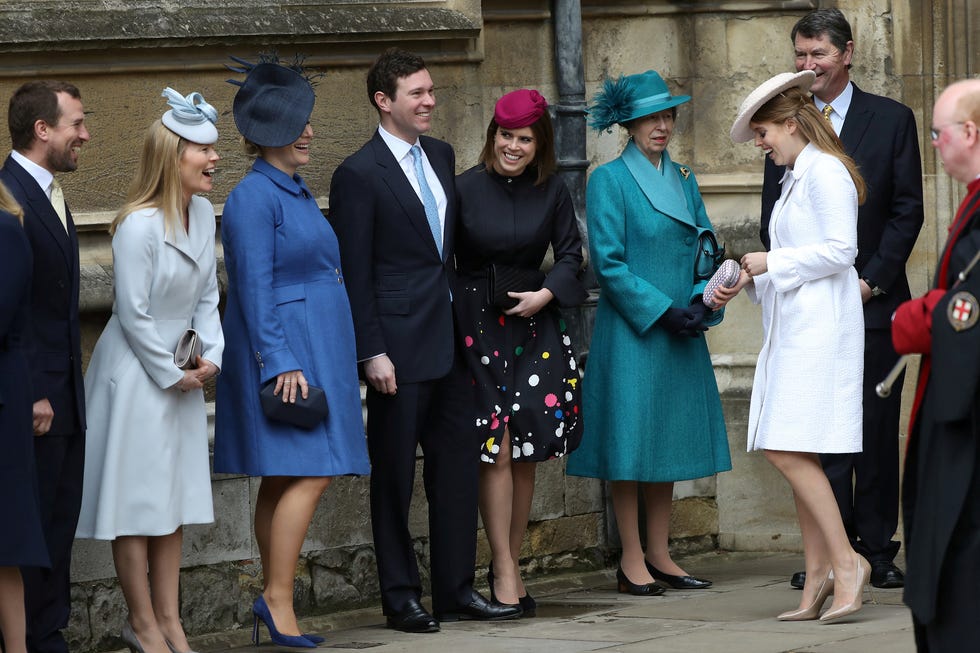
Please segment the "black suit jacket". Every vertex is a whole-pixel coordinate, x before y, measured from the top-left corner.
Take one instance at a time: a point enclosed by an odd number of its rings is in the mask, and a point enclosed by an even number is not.
[[[343,272],[350,300],[355,329],[358,361],[386,353],[392,361],[399,384],[439,379],[450,371],[454,354],[454,339],[451,293],[454,289],[453,244],[456,218],[456,203],[454,186],[455,156],[450,144],[423,135],[419,141],[447,196],[443,254],[441,259],[427,222],[423,205],[379,133],[375,132],[373,138],[341,164],[333,174],[330,190],[329,219],[339,239]]]
[[[9,156],[0,170],[0,179],[24,210],[24,228],[33,252],[33,277],[31,297],[31,328],[29,332],[28,358],[35,402],[46,397],[51,404],[54,414],[49,435],[67,435],[84,432],[85,427],[85,412],[81,358],[79,312],[79,285],[80,275],[77,233],[69,210],[67,217],[67,233],[44,191],[27,171]]]
[[[916,125],[911,109],[889,98],[866,93],[853,84],[853,95],[840,136],[846,151],[856,162],[867,186],[866,200],[858,211],[858,253],[855,265],[860,278],[869,278],[885,290],[886,294],[870,299],[864,306],[865,328],[889,328],[892,314],[900,303],[911,298],[905,267],[923,222],[922,175],[920,153]],[[760,236],[767,251],[770,246],[768,228],[773,206],[780,194],[780,183],[785,169],[767,158],[765,165]]]

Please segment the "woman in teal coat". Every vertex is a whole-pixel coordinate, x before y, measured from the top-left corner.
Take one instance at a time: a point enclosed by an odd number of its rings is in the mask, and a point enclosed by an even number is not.
[[[583,387],[583,439],[578,451],[568,458],[567,473],[612,481],[613,506],[623,550],[617,577],[620,592],[652,596],[664,592],[654,578],[678,590],[708,587],[712,583],[691,576],[671,559],[668,546],[669,524],[674,481],[705,477],[732,468],[718,390],[703,331],[721,321],[723,311],[707,309],[700,298],[716,252],[697,253],[714,238],[692,170],[671,160],[666,150],[673,130],[677,106],[691,99],[687,96],[672,96],[659,73],[649,71],[607,81],[590,108],[590,125],[599,132],[619,124],[629,130],[630,140],[620,157],[592,172],[587,189],[587,220],[592,262],[601,291]],[[647,549],[645,554],[638,534],[638,495],[642,487],[646,509]]]

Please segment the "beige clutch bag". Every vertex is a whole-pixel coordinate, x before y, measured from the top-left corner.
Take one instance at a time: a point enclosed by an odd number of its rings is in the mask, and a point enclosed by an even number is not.
[[[187,329],[181,336],[177,344],[174,354],[174,361],[176,366],[182,370],[193,369],[197,368],[197,358],[202,355],[202,344],[198,332],[193,329]]]

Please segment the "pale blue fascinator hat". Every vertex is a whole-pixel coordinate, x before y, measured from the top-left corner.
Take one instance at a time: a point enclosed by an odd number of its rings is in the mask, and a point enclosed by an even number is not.
[[[597,132],[608,131],[615,124],[623,125],[629,121],[668,109],[690,101],[692,96],[684,95],[672,96],[666,83],[657,71],[649,70],[643,73],[604,79],[600,91],[593,97],[592,104],[588,109],[590,126]]]
[[[204,145],[214,144],[218,138],[218,133],[215,124],[218,118],[218,113],[214,107],[205,101],[204,97],[197,91],[185,96],[167,86],[161,96],[166,98],[171,108],[162,116],[161,121],[170,131],[191,142]]]

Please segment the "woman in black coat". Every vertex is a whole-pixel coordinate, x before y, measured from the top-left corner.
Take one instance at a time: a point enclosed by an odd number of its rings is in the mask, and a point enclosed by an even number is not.
[[[545,100],[537,91],[522,89],[506,94],[498,102],[488,127],[480,164],[458,176],[456,184],[459,207],[455,254],[461,283],[454,299],[465,361],[474,383],[475,404],[472,418],[480,433],[480,508],[492,555],[488,578],[492,598],[506,604],[520,604],[525,616],[534,616],[535,604],[524,588],[517,561],[529,518],[537,462],[560,457],[576,449],[580,440],[579,377],[569,335],[556,307],[579,305],[588,296],[577,275],[582,262],[582,244],[569,191],[555,172],[554,135]],[[554,264],[547,274],[538,272],[550,245],[554,253]]]
[[[23,585],[19,567],[49,567],[49,560],[41,527],[33,443],[32,395],[27,360],[23,347],[24,333],[28,328],[32,258],[30,246],[21,224],[23,212],[4,187],[0,185],[0,284],[0,494],[4,499],[0,504],[0,521],[6,530],[0,541],[0,628],[6,653],[26,653],[26,632]]]

